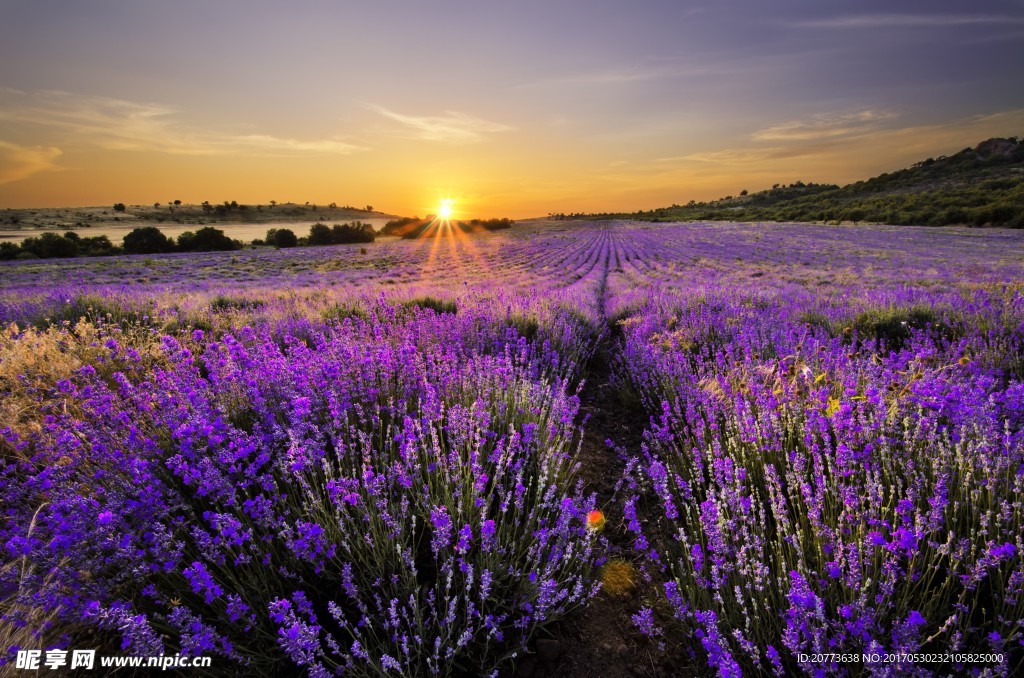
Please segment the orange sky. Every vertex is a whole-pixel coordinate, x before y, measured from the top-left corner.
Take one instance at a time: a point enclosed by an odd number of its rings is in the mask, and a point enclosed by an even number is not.
[[[408,215],[435,211],[441,198],[455,198],[456,217],[526,217],[554,212],[635,210],[718,197],[796,180],[847,183],[1024,129],[1024,96],[1018,68],[1024,31],[1019,2],[988,2],[967,12],[954,2],[922,4],[915,13],[893,14],[883,2],[781,2],[769,11],[751,0],[742,14],[711,4],[667,2],[514,3],[516,8],[455,0],[426,7],[301,1],[286,11],[274,3],[138,3],[116,0],[92,6],[63,1],[60,13],[37,3],[10,3],[0,13],[11,37],[0,44],[0,208],[167,202],[337,202]]]

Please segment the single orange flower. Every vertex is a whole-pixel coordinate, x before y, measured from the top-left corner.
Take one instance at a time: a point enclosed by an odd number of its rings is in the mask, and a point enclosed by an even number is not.
[[[602,511],[598,510],[593,510],[588,513],[586,521],[587,527],[595,531],[599,531],[604,528],[606,521],[605,517]]]

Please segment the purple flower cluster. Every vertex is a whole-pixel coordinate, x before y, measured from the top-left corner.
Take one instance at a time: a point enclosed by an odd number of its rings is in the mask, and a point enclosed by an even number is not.
[[[630,463],[624,480],[626,515],[638,552],[647,556],[649,569],[662,579],[677,626],[700,640],[708,666],[724,676],[743,672],[847,672],[848,665],[797,664],[799,654],[933,651],[988,652],[996,636],[1007,654],[998,674],[1021,662],[1024,567],[1020,555],[1024,532],[1024,290],[1009,284],[987,257],[967,256],[955,265],[978,270],[972,285],[921,270],[950,244],[942,239],[930,255],[910,232],[874,245],[885,257],[907,262],[889,275],[836,276],[821,242],[810,252],[790,255],[770,245],[727,265],[705,245],[698,266],[715,270],[670,290],[658,289],[656,271],[633,279],[643,287],[612,301],[623,313],[615,379],[638,396],[651,418],[644,446]],[[677,245],[660,239],[683,228],[637,235],[670,251]],[[634,507],[654,501],[657,507],[644,523]],[[914,271],[921,283],[904,284]]]
[[[128,354],[118,341],[100,342],[101,360],[32,395],[42,416],[36,429],[5,430],[5,447],[19,452],[1,462],[5,515],[0,540],[7,559],[23,558],[32,568],[7,568],[0,576],[0,591],[24,609],[44,610],[57,620],[122,634],[125,650],[138,654],[169,652],[218,655],[260,672],[287,660],[317,676],[348,670],[358,673],[443,674],[454,664],[487,674],[515,650],[522,651],[537,628],[587,601],[597,590],[590,572],[600,556],[602,538],[587,529],[581,516],[595,504],[574,486],[578,401],[567,384],[578,369],[572,357],[594,341],[587,326],[569,317],[561,321],[559,341],[580,345],[561,354],[553,349],[550,334],[524,338],[506,313],[465,307],[456,316],[381,302],[343,323],[288,321],[230,332],[163,336],[143,353]]]
[[[611,337],[612,379],[650,418],[643,446],[631,450],[616,496],[637,560],[665,595],[632,616],[638,630],[659,645],[680,643],[719,675],[850,672],[848,665],[799,664],[798,654],[881,652],[1004,652],[1007,660],[989,670],[1007,675],[1021,665],[1024,616],[1024,292],[1019,283],[1024,240],[1010,231],[729,224],[564,224],[448,242],[403,241],[358,248],[113,258],[62,263],[4,262],[0,267],[0,528],[2,621],[12,628],[39,627],[32,638],[70,647],[75,632],[117,638],[131,654],[213,653],[247,673],[272,673],[288,663],[314,676],[491,674],[545,625],[595,596],[592,568],[604,558],[603,538],[584,522],[597,501],[579,490],[576,457],[582,435],[578,382],[601,336]]]

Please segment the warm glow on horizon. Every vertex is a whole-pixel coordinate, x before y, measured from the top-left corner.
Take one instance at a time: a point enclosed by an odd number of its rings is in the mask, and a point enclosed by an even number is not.
[[[453,201],[450,199],[444,199],[440,201],[437,211],[437,217],[442,220],[447,221],[451,219],[453,215]]]
[[[397,11],[391,3],[296,3],[303,11],[261,0],[163,3],[105,0],[102,10],[66,1],[57,13],[46,3],[18,3],[3,15],[7,29],[0,53],[0,209],[231,200],[250,205],[289,201],[373,207],[387,214],[522,219],[555,213],[631,211],[712,199],[799,181],[851,183],[1024,129],[1024,88],[1007,86],[1018,79],[1020,9],[1001,0],[980,0],[969,10],[952,0],[939,0],[893,14],[881,0],[771,6],[744,0],[741,7],[652,1],[641,10],[627,3],[475,3],[468,0],[410,4]],[[468,38],[423,46],[423,35],[456,34]],[[349,31],[338,41],[338,27],[376,27]],[[441,198],[454,196],[447,216]]]

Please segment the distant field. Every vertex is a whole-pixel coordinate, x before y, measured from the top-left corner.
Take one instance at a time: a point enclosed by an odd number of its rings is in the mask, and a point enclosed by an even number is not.
[[[471,293],[462,283],[494,289],[510,286],[525,289],[589,291],[601,280],[607,286],[645,290],[662,284],[672,289],[703,284],[727,274],[732,280],[757,273],[773,275],[768,281],[752,279],[763,289],[768,282],[798,281],[811,286],[832,282],[843,286],[830,290],[833,295],[853,282],[883,286],[896,282],[934,285],[937,280],[975,282],[980,266],[990,279],[1012,280],[1023,276],[1024,236],[1011,230],[925,227],[717,224],[698,223],[673,225],[636,222],[538,222],[527,222],[499,234],[317,248],[139,256],[88,259],[6,262],[0,268],[0,281],[6,291],[22,297],[21,287],[41,291],[68,283],[94,288],[106,285],[151,285],[181,289],[279,288],[283,293],[295,287],[352,285],[355,289],[382,285],[384,290],[415,285],[460,295]],[[593,297],[584,302],[589,309],[597,302]]]
[[[0,210],[0,241],[19,243],[26,238],[45,232],[63,233],[71,230],[83,237],[106,235],[115,245],[120,245],[123,236],[136,227],[156,226],[171,237],[205,226],[213,226],[225,231],[228,237],[246,242],[264,237],[268,228],[292,228],[299,236],[306,232],[311,224],[321,222],[330,224],[357,220],[372,224],[378,230],[395,215],[348,207],[287,203],[278,205],[227,205],[167,205],[153,206],[131,205],[119,212],[113,206],[60,208],[14,209]]]
[[[114,245],[121,245],[124,236],[134,229],[143,226],[156,226],[168,237],[173,239],[187,231],[193,232],[202,226],[171,223],[158,223],[138,222],[127,224],[110,224],[87,228],[79,228],[65,229],[48,227],[39,229],[5,230],[0,225],[0,242],[5,241],[19,244],[26,238],[36,236],[43,232],[52,232],[60,234],[73,230],[82,237],[107,236]],[[294,221],[247,223],[215,223],[209,224],[223,231],[227,237],[247,243],[255,239],[263,239],[270,228],[289,228],[298,235],[308,234],[311,224],[318,223],[334,223],[341,220],[329,220],[323,221]],[[385,218],[367,218],[360,221],[371,224],[377,231],[389,220]]]
[[[895,670],[886,653],[907,655],[921,676],[982,670],[1008,676],[1024,666],[1024,231],[933,227],[543,221],[491,233],[297,249],[0,262],[0,500],[3,504],[0,649],[44,643],[142,655],[183,653],[214,656],[212,675],[235,669],[249,674],[444,675],[586,675],[577,667],[603,664],[612,677],[655,663],[666,674],[884,674]]]

